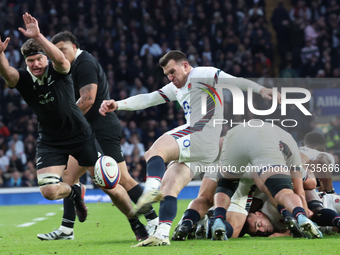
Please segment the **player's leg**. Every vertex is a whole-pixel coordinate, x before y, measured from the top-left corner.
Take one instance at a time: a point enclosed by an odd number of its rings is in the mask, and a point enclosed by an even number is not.
[[[119,168],[121,172],[120,184],[125,190],[126,195],[124,194],[125,199],[123,201],[122,198],[122,192],[114,194],[116,200],[122,200],[121,202],[128,201],[131,206],[129,206],[129,211],[125,215],[130,217],[129,214],[132,210],[132,206],[131,201],[136,204],[138,200],[141,196],[143,194],[143,190],[142,186],[133,179],[128,172],[127,167],[125,161],[121,161],[123,162],[118,163]],[[158,224],[158,217],[152,205],[149,205],[149,207],[145,207],[144,217],[146,218],[147,222],[146,230],[147,230],[149,235],[153,234],[154,231]],[[138,225],[142,225],[141,223]]]
[[[213,179],[208,177],[204,177],[202,181],[200,189],[197,198],[192,201],[189,205],[187,210],[185,212],[179,225],[173,235],[171,240],[185,240],[186,238],[200,219],[205,217],[205,215],[209,208],[213,206],[213,200],[215,191],[217,186],[217,182],[216,178]],[[199,230],[205,232],[205,229]],[[198,233],[202,236],[203,234]]]
[[[159,213],[159,223],[155,233],[146,240],[137,244],[133,247],[153,246],[170,245],[169,236],[170,231],[173,219],[174,219],[177,213],[177,197],[180,191],[189,183],[193,176],[192,172],[188,166],[183,163],[172,163],[166,172],[162,181],[161,190],[164,195],[164,199],[161,201]]]
[[[137,203],[138,199],[139,199],[143,192],[142,186],[135,181],[130,175],[128,171],[124,157],[122,153],[120,144],[122,131],[119,121],[113,129],[105,130],[96,130],[96,136],[97,140],[105,155],[110,156],[115,159],[118,164],[120,171],[121,175],[119,184],[126,190],[128,195],[130,199],[123,199],[123,195],[126,197],[126,192],[122,195],[122,192],[117,192],[117,190],[111,195],[115,196],[110,198],[116,201],[112,201],[119,206],[116,207],[120,208],[119,204],[125,204],[129,203],[130,212],[132,208],[131,199],[134,204]],[[144,215],[147,221],[147,225],[148,231],[153,232],[158,223],[158,217],[151,205],[145,209]],[[108,133],[110,134],[108,137]],[[138,225],[142,225],[141,223]]]
[[[260,177],[264,182],[270,193],[277,203],[285,207],[293,216],[297,221],[302,230],[308,238],[321,238],[322,234],[317,228],[313,222],[307,218],[306,212],[303,207],[303,204],[300,197],[294,193],[291,179],[290,174],[286,167],[276,166],[271,168],[265,174],[261,174]]]
[[[63,198],[63,215],[61,224],[59,228],[49,233],[45,234],[38,234],[37,237],[42,240],[63,240],[68,239],[66,240],[74,239],[74,233],[73,229],[75,222],[76,216],[73,199],[68,198]],[[62,178],[63,182],[64,182],[71,186],[71,185],[79,183],[79,177],[86,173],[87,169],[79,166],[77,161],[71,156],[69,156],[67,167],[63,172]]]
[[[215,208],[212,221],[210,222],[209,231],[211,231],[212,240],[226,240],[231,237],[232,237],[233,233],[233,228],[230,223],[226,221],[226,212],[229,207],[231,202],[231,198],[235,192],[238,186],[240,178],[241,178],[242,174],[234,174],[226,172],[227,173],[223,173],[224,178],[220,178],[218,182],[217,181],[217,186],[214,197],[214,204]]]
[[[317,190],[306,190],[306,197],[309,209],[313,211],[312,221],[316,222],[319,226],[333,226],[338,228],[338,231],[340,228],[340,215],[336,211],[324,207],[323,203],[319,197],[316,191]],[[330,195],[325,195],[328,196],[332,196],[332,194],[328,194]]]
[[[49,167],[38,170],[37,174],[38,176],[38,182],[42,193],[46,198],[51,199],[57,199],[64,198],[69,201],[74,213],[74,209],[75,203],[82,204],[82,207],[85,207],[82,212],[83,218],[85,221],[87,214],[86,206],[83,201],[83,197],[84,191],[80,185],[74,185],[70,186],[64,182],[59,182],[60,176],[66,165],[63,166]],[[73,232],[64,231],[58,229],[48,234],[38,234],[38,238],[42,240],[49,240],[70,239],[74,238]],[[66,223],[66,228],[62,227],[63,230],[67,229],[68,225]],[[73,222],[74,222],[75,217],[74,215]]]
[[[173,160],[177,160],[180,154],[179,147],[175,139],[171,136],[167,134],[163,134],[160,138],[158,138],[148,151],[145,153],[146,167],[147,177],[144,189],[143,194],[139,199],[136,205],[137,208],[135,213],[145,212],[145,209],[150,206],[151,203],[156,202],[160,200],[162,196],[158,190],[161,184],[161,181],[165,172],[165,162],[169,162]]]

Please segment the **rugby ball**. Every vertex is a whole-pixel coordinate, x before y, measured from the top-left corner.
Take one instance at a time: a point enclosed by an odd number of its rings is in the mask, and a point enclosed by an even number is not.
[[[97,185],[104,188],[108,189],[112,189],[119,183],[120,179],[120,171],[117,163],[112,157],[106,156],[101,156],[97,161],[95,165],[94,172],[95,180]]]

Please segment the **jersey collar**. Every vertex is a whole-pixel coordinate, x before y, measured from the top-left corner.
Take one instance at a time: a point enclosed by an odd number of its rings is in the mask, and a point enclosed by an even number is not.
[[[74,63],[79,55],[84,51],[82,49],[81,51],[78,47],[75,57],[75,58],[72,63]]]
[[[49,64],[48,64],[45,72],[41,79],[40,79],[33,75],[29,69],[28,65],[26,68],[26,69],[31,76],[33,80],[34,84],[37,80],[39,85],[44,85],[44,78],[47,78],[48,74],[49,66]]]

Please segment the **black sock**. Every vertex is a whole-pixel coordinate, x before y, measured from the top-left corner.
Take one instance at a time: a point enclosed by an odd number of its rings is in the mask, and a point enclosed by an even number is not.
[[[146,165],[146,167],[147,177],[156,178],[160,179],[161,180],[164,175],[165,171],[165,164],[163,158],[159,156],[152,156],[154,157],[150,158]]]
[[[295,207],[293,210],[293,214],[292,212],[293,217],[297,220],[298,216],[299,215],[301,214],[306,216],[306,213],[304,209],[300,207]]]
[[[63,202],[63,206],[64,210],[63,217],[61,225],[68,228],[73,228],[76,216],[75,212],[74,203],[72,199],[70,198],[64,198]]]
[[[281,215],[285,218],[287,216],[292,216],[292,214],[286,210],[286,208],[282,206],[279,204],[278,203],[277,208],[278,210]]]
[[[233,227],[226,221],[224,222],[226,227],[226,231],[227,233],[226,234],[228,238],[231,238],[233,234]]]
[[[189,227],[193,227],[200,219],[200,215],[196,210],[192,209],[187,209],[184,214],[183,217],[182,224],[184,225],[188,225]]]
[[[312,220],[316,222],[318,225],[323,226],[334,226],[340,228],[340,215],[336,212],[330,209],[324,208],[315,213],[313,216]]]
[[[218,208],[215,208],[213,216],[214,219],[221,218],[225,220],[226,216],[226,209],[221,207],[216,207]]]
[[[128,191],[127,192],[130,198],[133,202],[134,203],[136,204],[138,200],[142,194],[143,193],[143,189],[141,185],[139,184],[138,184],[132,188]]]
[[[76,197],[80,197],[81,195],[81,190],[79,185],[73,184],[75,185],[69,186],[71,187],[71,191],[69,195],[69,196],[66,197],[69,198],[70,198],[74,200]]]
[[[139,220],[138,218],[131,218],[133,219],[128,219],[129,222],[132,229],[133,230],[134,230],[141,227],[143,225]]]
[[[160,202],[159,217],[159,222],[162,223],[167,223],[172,224],[173,219],[176,217],[177,209],[177,198],[172,196],[165,196],[163,201]]]
[[[141,185],[139,184],[136,185],[136,186],[131,189],[127,192],[131,200],[136,204],[138,200],[142,194],[143,193],[143,189]],[[147,220],[147,221],[152,220],[158,217],[155,211],[151,205],[150,206],[150,207],[144,215]]]

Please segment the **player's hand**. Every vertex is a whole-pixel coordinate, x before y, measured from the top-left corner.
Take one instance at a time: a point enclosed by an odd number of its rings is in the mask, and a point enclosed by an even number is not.
[[[1,40],[1,36],[0,38],[0,53],[3,53],[6,49],[10,40],[10,39],[8,36],[3,43]]]
[[[269,99],[270,100],[272,99],[273,91],[272,89],[266,88],[262,88],[259,92],[263,98]],[[281,104],[281,95],[278,91],[277,94],[278,103]]]
[[[27,13],[23,14],[23,19],[26,27],[26,31],[25,29],[20,27],[20,28],[17,29],[22,32],[26,37],[32,38],[36,37],[40,34],[40,30],[38,25],[38,21],[36,19],[26,12]]]
[[[107,112],[111,112],[117,110],[118,108],[118,104],[115,100],[111,99],[112,100],[103,100],[103,101],[99,110],[99,113],[105,117]]]

